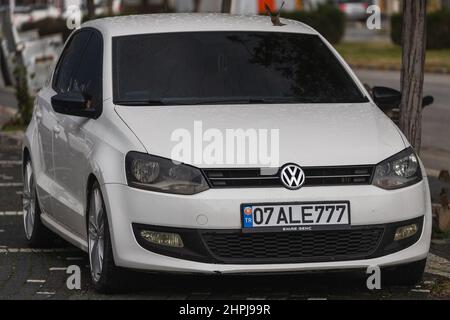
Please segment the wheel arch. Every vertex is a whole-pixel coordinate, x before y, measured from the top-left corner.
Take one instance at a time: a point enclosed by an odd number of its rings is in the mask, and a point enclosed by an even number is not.
[[[92,173],[90,173],[87,179],[86,188],[86,195],[85,193],[86,205],[85,211],[86,225],[88,222],[88,214],[90,203],[90,195],[95,182],[99,183],[99,181],[97,177]]]
[[[31,161],[31,154],[27,146],[25,146],[22,151],[22,172],[24,172],[26,161],[29,160]]]

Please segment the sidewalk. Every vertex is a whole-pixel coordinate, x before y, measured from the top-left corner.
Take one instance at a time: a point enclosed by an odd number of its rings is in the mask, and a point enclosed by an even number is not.
[[[0,88],[0,128],[12,118],[16,114],[17,106],[17,101],[15,95],[14,89],[9,87],[5,88]]]

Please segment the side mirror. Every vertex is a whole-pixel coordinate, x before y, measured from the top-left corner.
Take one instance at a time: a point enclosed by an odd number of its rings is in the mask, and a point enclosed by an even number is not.
[[[423,99],[423,108],[427,107],[428,106],[433,104],[434,102],[434,97],[432,96],[425,96]]]
[[[51,101],[53,109],[58,113],[75,116],[89,118],[97,118],[98,112],[93,108],[89,108],[88,105],[89,101],[85,98],[83,94],[79,92],[69,92],[67,93],[60,93],[52,97]]]
[[[402,94],[397,90],[385,87],[374,87],[372,90],[372,94],[374,101],[378,106],[378,107],[384,111],[388,111],[393,109],[398,108],[401,102]]]

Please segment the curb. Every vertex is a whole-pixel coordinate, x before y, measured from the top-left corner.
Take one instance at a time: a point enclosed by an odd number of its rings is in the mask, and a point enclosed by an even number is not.
[[[22,142],[25,133],[21,131],[7,132],[1,132],[0,130],[0,148],[11,149],[17,148],[21,148],[22,144]]]
[[[376,65],[357,63],[350,63],[351,68],[354,69],[360,69],[374,71],[401,71],[401,66],[395,65]],[[450,75],[450,69],[446,68],[439,68],[425,67],[425,73],[434,74],[446,75]]]
[[[15,116],[13,115],[17,114],[17,109],[11,108],[13,107],[8,107],[0,105],[0,116]]]
[[[18,111],[15,109],[10,107],[2,106],[0,104],[0,128],[13,118],[15,117]]]

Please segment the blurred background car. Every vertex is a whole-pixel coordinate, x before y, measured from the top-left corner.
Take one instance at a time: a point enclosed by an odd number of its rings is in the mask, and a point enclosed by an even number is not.
[[[372,5],[372,1],[366,0],[337,0],[335,1],[339,8],[346,16],[348,20],[357,21],[361,21],[366,19],[368,15],[367,12],[367,8]]]
[[[49,18],[57,18],[61,16],[61,10],[56,7],[52,5],[38,3],[40,4],[36,4],[17,6],[14,9],[13,18],[13,22],[15,26],[19,29],[24,24],[30,22],[35,22]]]

